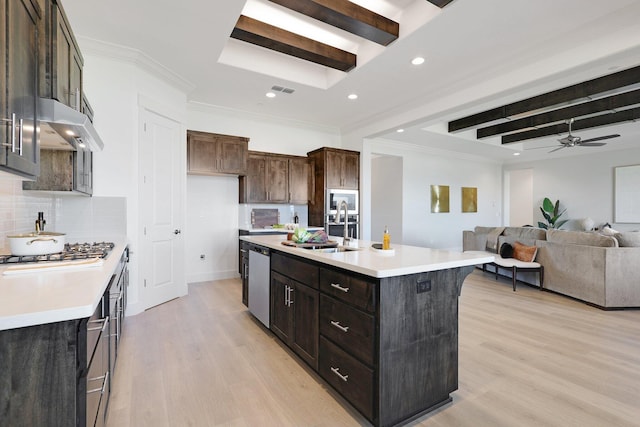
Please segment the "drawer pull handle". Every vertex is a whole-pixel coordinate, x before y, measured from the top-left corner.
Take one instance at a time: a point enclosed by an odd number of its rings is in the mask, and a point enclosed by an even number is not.
[[[343,287],[339,284],[337,283],[331,283],[331,287],[335,288],[336,289],[346,293],[349,292],[349,288],[347,287]]]
[[[103,380],[102,386],[100,388],[89,390],[85,394],[90,394],[99,392],[102,394],[104,394],[106,386],[108,383],[109,373],[108,371],[102,376],[88,379],[88,381],[92,381]]]
[[[343,375],[339,372],[339,368],[330,367],[331,371],[336,375],[342,380],[345,382],[349,381],[348,380],[348,375]]]
[[[347,332],[348,332],[349,327],[347,326],[342,326],[339,321],[330,321],[331,325],[346,333]]]

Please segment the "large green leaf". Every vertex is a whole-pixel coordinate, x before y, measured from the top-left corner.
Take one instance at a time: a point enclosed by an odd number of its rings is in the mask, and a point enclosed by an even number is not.
[[[543,204],[542,209],[547,212],[552,213],[554,212],[554,205],[549,198],[545,198],[543,201]]]

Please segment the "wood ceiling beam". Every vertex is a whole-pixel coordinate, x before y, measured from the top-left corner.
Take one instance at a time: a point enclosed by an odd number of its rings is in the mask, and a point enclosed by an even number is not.
[[[577,84],[496,108],[449,122],[448,127],[450,133],[476,127],[486,123],[514,116],[560,105],[569,102],[589,97],[597,94],[640,83],[640,66],[632,68]]]
[[[640,89],[619,94],[551,111],[496,125],[481,128],[477,130],[477,138],[479,139],[516,131],[522,129],[542,126],[546,124],[577,118],[601,112],[611,111],[622,108],[640,104]]]
[[[231,34],[233,38],[296,57],[345,72],[352,70],[356,65],[356,55],[351,53],[279,28],[243,15],[241,15],[236,24]]]
[[[572,132],[584,129],[594,128],[623,122],[634,121],[640,119],[640,107],[637,107],[608,114],[604,114],[579,120],[575,120],[572,125]],[[540,129],[521,132],[502,136],[502,144],[506,144],[554,135],[559,135],[564,133],[568,133],[568,124],[563,123],[545,127]]]
[[[453,1],[454,0],[427,0],[431,3],[438,7],[443,8],[447,5]]]
[[[272,2],[310,17],[382,45],[386,46],[397,39],[399,35],[399,24],[396,22],[356,4],[346,0],[269,0]]]

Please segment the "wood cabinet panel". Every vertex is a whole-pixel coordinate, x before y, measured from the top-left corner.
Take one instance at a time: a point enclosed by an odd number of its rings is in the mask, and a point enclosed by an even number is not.
[[[3,52],[0,56],[0,80],[3,89],[0,98],[0,167],[12,173],[32,178],[39,174],[39,147],[37,131],[38,59],[38,26],[41,18],[40,9],[36,1],[26,0],[9,1],[5,0],[0,3],[2,8],[0,42]]]
[[[239,184],[240,203],[278,203],[307,204],[309,190],[308,186],[310,166],[306,158],[302,157],[260,152],[249,152],[247,171],[245,176],[240,177]]]
[[[279,253],[272,253],[271,260],[271,269],[286,275],[315,289],[318,289],[319,266],[305,262],[298,258],[283,255]]]
[[[330,295],[340,300],[370,312],[375,312],[375,292],[376,286],[374,283],[366,281],[357,277],[334,270],[330,270],[326,268],[320,268],[320,279],[319,283],[321,291]]]
[[[373,411],[374,391],[374,371],[335,345],[321,335],[320,340],[319,364],[318,369],[321,376],[341,394],[357,409],[366,417],[371,421],[374,417]]]
[[[369,365],[373,365],[375,353],[374,349],[375,337],[375,320],[373,316],[365,313],[322,294],[320,297],[320,325],[319,330],[322,335],[330,339],[350,353]]]
[[[318,366],[318,350],[319,328],[318,322],[319,302],[319,293],[317,289],[317,267],[307,263],[283,256],[277,253],[272,253],[271,262],[271,330],[277,336],[315,370]],[[316,275],[304,276],[304,271],[312,271],[315,267]],[[302,281],[297,281],[283,274],[300,277]],[[297,271],[300,266],[303,272]],[[277,272],[281,270],[284,274]]]
[[[248,138],[226,135],[209,133],[189,130],[187,133],[187,158],[188,166],[187,170],[188,174],[207,175],[219,175],[223,174],[244,175],[247,170]]]
[[[287,158],[273,157],[268,156],[266,159],[266,175],[265,180],[267,187],[267,201],[274,203],[285,203],[289,201],[288,162]]]
[[[309,185],[310,177],[310,166],[309,161],[305,158],[294,158],[289,160],[289,175],[288,179],[289,185],[289,202],[295,204],[307,204],[310,198],[310,189]]]

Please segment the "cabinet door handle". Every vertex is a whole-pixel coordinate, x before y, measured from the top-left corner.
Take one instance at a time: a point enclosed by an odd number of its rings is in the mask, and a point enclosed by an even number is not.
[[[99,331],[104,331],[104,330],[108,324],[109,320],[109,316],[106,317],[102,319],[89,321],[89,323],[102,323],[102,326],[91,328],[87,328],[87,331],[96,331],[101,330]]]
[[[289,306],[293,305],[294,303],[293,299],[292,298],[293,292],[293,288],[291,287],[289,287]]]
[[[19,152],[19,156],[22,156],[23,154],[23,120],[22,117],[19,121],[19,146],[18,150]]]
[[[11,147],[11,152],[14,153],[16,144],[15,137],[15,132],[16,114],[12,112],[11,119],[6,119],[2,118],[1,121],[10,123],[11,134],[10,143],[3,143],[2,146]]]
[[[330,367],[331,371],[336,375],[342,380],[345,382],[349,381],[348,380],[348,375],[343,375],[339,372],[339,368]]]
[[[331,285],[330,286],[336,289],[346,293],[348,292],[350,288],[348,287],[343,287],[338,283],[331,283]]]
[[[348,326],[342,326],[339,321],[330,321],[331,325],[346,333],[348,332],[349,328]]]
[[[285,286],[284,299],[284,305],[288,307],[289,306],[288,293],[289,287],[287,286]]]
[[[98,380],[103,379],[103,383],[101,387],[87,391],[86,394],[90,394],[94,393],[99,392],[104,395],[105,388],[108,383],[109,375],[109,371],[105,371],[105,375],[98,377],[88,379],[88,381],[94,381]]]

